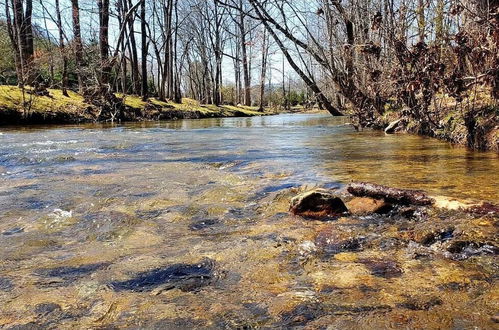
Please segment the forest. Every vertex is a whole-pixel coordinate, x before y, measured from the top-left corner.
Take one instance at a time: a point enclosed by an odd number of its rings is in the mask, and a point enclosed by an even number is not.
[[[49,95],[48,88],[62,91],[62,102],[74,92],[95,108],[96,121],[127,119],[127,97],[146,108],[169,102],[180,104],[193,100],[202,105],[241,105],[262,112],[266,107],[288,109],[293,106],[324,109],[334,116],[350,115],[356,128],[388,128],[388,132],[401,130],[442,138],[478,149],[498,149],[497,104],[499,93],[499,3],[494,0],[347,0],[292,1],[288,0],[165,0],[159,1],[131,0],[103,1],[67,0],[36,1],[30,0],[3,0],[0,4],[0,45],[3,56],[0,66],[0,84],[17,85],[23,93],[17,110],[29,118],[33,98]],[[4,88],[4,94],[19,92]]]

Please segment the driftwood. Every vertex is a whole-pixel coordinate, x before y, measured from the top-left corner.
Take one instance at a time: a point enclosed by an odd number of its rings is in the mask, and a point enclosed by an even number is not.
[[[348,192],[353,195],[359,197],[369,197],[377,199],[383,199],[387,202],[395,204],[406,205],[416,205],[421,206],[434,204],[434,200],[427,195],[424,191],[416,190],[399,189],[368,183],[351,183],[348,188]]]

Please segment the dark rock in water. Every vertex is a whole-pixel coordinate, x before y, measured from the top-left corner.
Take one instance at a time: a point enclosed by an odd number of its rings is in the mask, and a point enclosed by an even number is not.
[[[384,238],[380,240],[379,239],[378,246],[381,251],[385,251],[393,249],[400,248],[404,243],[400,240],[396,238]]]
[[[347,207],[350,212],[355,215],[361,215],[374,214],[372,213],[379,214],[386,214],[392,210],[393,206],[383,200],[379,200],[370,198],[358,197],[353,199],[347,203]]]
[[[438,286],[439,290],[449,290],[456,291],[463,290],[467,289],[470,285],[469,283],[455,282],[448,282]]]
[[[343,241],[341,241],[335,244],[327,244],[324,249],[324,253],[327,255],[331,255],[336,254],[343,252],[352,252],[361,251],[362,249],[362,240],[357,238],[351,238]]]
[[[407,206],[409,207],[402,207],[398,209],[397,213],[406,218],[411,218],[415,217],[418,212],[417,208]]]
[[[398,304],[397,306],[403,308],[416,311],[421,310],[422,312],[422,310],[426,311],[436,306],[442,305],[442,303],[443,303],[441,299],[436,297],[434,297],[426,301],[421,301],[417,299],[411,299],[403,303]]]
[[[290,210],[293,214],[298,215],[315,218],[320,218],[330,216],[339,216],[349,211],[341,199],[325,189],[317,189],[297,196],[291,200],[291,205]]]
[[[44,277],[61,279],[61,282],[59,284],[67,285],[81,278],[88,276],[96,271],[108,266],[108,263],[100,263],[96,264],[91,264],[74,267],[60,267],[44,269],[38,269],[34,274]],[[57,282],[53,282],[52,284],[57,284]]]
[[[35,306],[35,313],[40,317],[45,317],[49,315],[50,314],[61,313],[62,309],[60,305],[53,303],[43,303]]]
[[[206,328],[206,324],[199,320],[190,319],[182,318],[175,319],[164,319],[147,326],[146,328],[152,330],[163,330],[165,329],[174,330],[197,329]],[[143,327],[139,327],[136,329],[143,329]]]
[[[46,327],[42,325],[40,325],[34,322],[31,322],[26,324],[20,325],[16,325],[9,328],[7,329],[12,330],[42,330],[46,329]]]
[[[323,307],[319,304],[300,304],[293,310],[282,315],[282,322],[285,327],[294,327],[306,325],[309,322],[318,318],[326,314]]]
[[[334,255],[343,252],[350,252],[361,251],[363,248],[364,238],[356,237],[343,237],[341,234],[337,233],[335,228],[331,227],[326,227],[320,231],[317,235],[315,239],[315,245],[327,256]]]
[[[430,246],[436,243],[440,242],[444,242],[449,240],[453,238],[455,229],[453,228],[446,228],[448,229],[444,229],[429,233],[422,239],[420,243],[425,246]]]
[[[7,292],[12,290],[14,286],[12,282],[9,278],[4,277],[0,277],[0,291],[4,291]]]
[[[209,220],[203,220],[196,222],[193,223],[189,225],[189,229],[195,231],[200,231],[211,227],[217,224],[218,222],[218,221],[211,219],[207,219]]]
[[[152,210],[150,211],[137,211],[136,214],[137,217],[142,220],[147,220],[156,218],[160,216],[164,213],[166,213],[166,210]]]
[[[489,203],[484,203],[481,205],[479,205],[471,207],[466,210],[469,213],[480,215],[484,215],[499,216],[499,206]]]
[[[186,291],[191,291],[210,284],[214,276],[214,261],[210,259],[205,259],[197,264],[178,264],[141,273],[129,280],[112,282],[110,285],[114,290],[119,291],[149,292],[158,289],[167,290],[177,288]]]
[[[310,322],[318,319],[326,315],[357,315],[372,312],[379,312],[383,313],[391,311],[392,307],[385,305],[342,305],[331,304],[311,303],[306,304],[302,304],[295,307],[292,311],[282,314],[281,326],[286,329],[291,328],[300,328]]]
[[[2,233],[2,235],[7,236],[11,236],[22,233],[24,232],[24,228],[18,227],[6,231]]]
[[[266,309],[258,308],[255,310],[249,310],[245,308],[234,310],[228,310],[219,314],[214,317],[213,324],[213,329],[257,329],[261,328],[260,324],[267,324],[271,319],[268,315]]]
[[[360,261],[370,270],[372,275],[379,277],[388,278],[393,278],[402,276],[403,270],[398,266],[396,262],[388,260],[374,260],[369,259],[365,260]]]
[[[464,260],[469,258],[473,256],[484,255],[499,255],[499,248],[495,246],[491,243],[487,243],[468,241],[455,241],[448,246],[447,251],[450,253],[449,258],[456,260]]]

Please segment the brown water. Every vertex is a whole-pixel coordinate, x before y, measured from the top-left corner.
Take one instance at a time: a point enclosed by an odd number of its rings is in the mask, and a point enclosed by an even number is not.
[[[459,260],[441,251],[441,243],[423,247],[420,240],[429,232],[453,228],[452,241],[463,240],[497,245],[497,218],[431,211],[419,221],[349,216],[330,223],[309,221],[287,214],[290,197],[315,185],[333,189],[351,181],[367,181],[399,187],[424,189],[435,195],[494,202],[499,200],[499,155],[473,152],[436,140],[407,135],[386,136],[378,132],[355,132],[345,121],[322,115],[282,115],[270,117],[193,120],[116,126],[69,126],[29,129],[11,128],[0,131],[0,326],[38,325],[44,328],[105,327],[162,328],[328,327],[339,328],[494,328],[493,316],[498,312],[497,256],[486,253]],[[362,246],[324,253],[321,237],[331,240],[357,239]]]

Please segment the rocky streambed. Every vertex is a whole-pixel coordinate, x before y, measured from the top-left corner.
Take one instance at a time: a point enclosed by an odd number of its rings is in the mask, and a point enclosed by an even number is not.
[[[189,247],[185,252],[192,256],[180,255],[174,259],[188,262],[165,264],[162,257],[146,254],[104,260],[105,256],[74,260],[75,265],[36,268],[28,277],[31,281],[10,275],[0,277],[0,296],[5,304],[0,319],[4,327],[16,324],[15,329],[67,328],[84,325],[92,327],[109,326],[151,328],[252,328],[265,327],[318,329],[327,328],[411,328],[442,329],[478,327],[484,329],[497,327],[498,249],[497,231],[499,215],[498,206],[430,196],[421,191],[404,190],[363,183],[356,183],[336,189],[285,188],[266,194],[252,208],[266,220],[231,229],[227,232],[227,219],[191,220],[188,229],[205,240],[203,244]],[[157,238],[143,234],[131,239],[136,249]],[[4,238],[23,235],[23,230],[13,229],[2,233]],[[149,210],[144,216],[155,218],[164,212]],[[59,217],[74,217],[60,212]]]
[[[314,221],[315,232],[310,241],[300,243],[302,265],[316,281],[316,290],[323,293],[321,302],[298,306],[290,322],[310,328],[325,328],[332,325],[349,328],[361,325],[376,328],[395,328],[399,327],[435,329],[476,326],[480,328],[494,328],[498,320],[497,308],[498,240],[497,231],[499,216],[499,207],[488,203],[474,203],[441,197],[432,197],[421,191],[398,189],[366,183],[353,183],[343,189],[332,191],[321,189],[312,190],[293,197],[290,210],[304,221]],[[314,271],[319,264],[329,271]],[[350,304],[339,306],[337,298]],[[357,315],[354,321],[344,315]],[[483,318],[472,321],[480,313]]]
[[[351,132],[348,127],[317,116],[279,116],[222,121],[214,128],[212,122],[178,122],[161,125],[118,127],[112,129],[72,127],[1,132],[0,158],[0,327],[19,329],[129,328],[133,329],[240,328],[368,329],[393,328],[456,329],[495,329],[498,309],[497,209],[496,156],[450,148],[438,141],[402,136],[387,142],[388,137]],[[364,184],[362,180],[387,185]],[[428,191],[406,190],[401,187]]]

